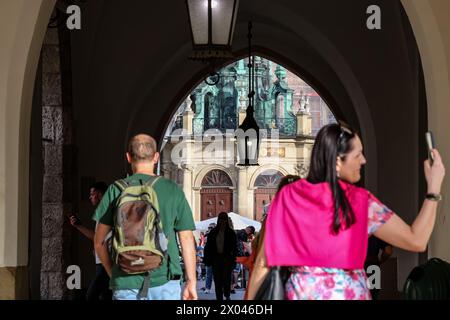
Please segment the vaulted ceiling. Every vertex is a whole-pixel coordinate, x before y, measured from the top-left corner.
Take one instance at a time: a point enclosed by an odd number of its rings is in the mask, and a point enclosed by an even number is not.
[[[390,185],[386,170],[402,173],[406,180],[417,173],[417,154],[418,150],[420,61],[409,24],[399,1],[362,0],[330,1],[248,0],[240,3],[233,45],[237,58],[245,56],[247,45],[247,21],[253,20],[253,42],[256,52],[284,65],[310,83],[324,98],[339,118],[360,129],[369,161],[366,171],[366,183],[373,189]],[[183,1],[156,2],[144,0],[124,1],[99,0],[86,2],[82,7],[82,30],[72,32],[72,63],[74,103],[77,139],[80,143],[80,175],[100,175],[106,179],[125,174],[126,166],[123,155],[127,138],[135,132],[147,132],[160,139],[167,123],[178,105],[206,73],[206,67],[200,63],[187,60],[192,48],[186,6]],[[382,30],[367,30],[367,6],[378,3],[382,14]],[[383,156],[394,152],[399,156],[395,160]]]

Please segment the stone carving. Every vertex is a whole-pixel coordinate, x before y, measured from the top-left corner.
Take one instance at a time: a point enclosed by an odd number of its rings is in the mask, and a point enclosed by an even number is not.
[[[310,111],[310,107],[309,96],[305,94],[304,95],[302,91],[300,94],[299,105],[300,105],[299,112],[308,113],[309,115]]]
[[[297,164],[296,169],[298,173],[298,174],[301,178],[305,178],[308,174],[309,170],[309,166],[303,163],[299,163],[301,164]]]
[[[281,172],[272,170],[267,170],[263,172],[262,172],[257,178],[255,182],[255,187],[264,188],[277,188],[279,183],[281,179],[284,175]]]
[[[218,169],[215,169],[208,172],[203,179],[201,183],[202,187],[209,186],[229,186],[231,187],[233,185],[231,180],[227,173],[223,171]]]

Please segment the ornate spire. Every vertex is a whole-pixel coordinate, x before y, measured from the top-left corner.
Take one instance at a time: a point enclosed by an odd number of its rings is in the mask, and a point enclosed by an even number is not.
[[[190,96],[188,94],[188,96],[185,101],[186,101],[186,107],[185,112],[189,111],[193,111],[191,107],[191,106],[193,102]]]

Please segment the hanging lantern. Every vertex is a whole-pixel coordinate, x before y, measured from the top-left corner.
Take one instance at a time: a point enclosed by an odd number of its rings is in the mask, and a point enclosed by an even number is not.
[[[251,45],[251,40],[252,36],[251,31],[253,23],[249,22],[248,27],[249,54],[248,59],[249,78],[248,80],[249,88],[248,93],[249,91],[248,98],[249,104],[246,110],[246,116],[242,123],[236,131],[236,135],[238,159],[237,165],[244,166],[249,166],[258,165],[259,147],[259,127],[254,117],[254,97],[255,93],[254,88],[254,57],[252,56]]]
[[[239,0],[186,0],[193,43],[194,51],[191,58],[195,60],[223,59],[232,58],[231,47],[234,30],[239,3]]]
[[[249,106],[247,109],[247,113],[246,117],[241,125],[236,131],[236,136],[238,157],[238,161],[237,165],[244,166],[249,166],[258,165],[259,143],[259,128],[253,116],[253,107]]]

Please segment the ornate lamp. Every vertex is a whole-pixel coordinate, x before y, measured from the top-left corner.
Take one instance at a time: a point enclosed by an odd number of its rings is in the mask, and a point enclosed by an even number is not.
[[[213,58],[228,58],[232,57],[231,52],[231,47],[239,0],[186,0],[188,10],[194,50],[193,54],[190,58],[200,60],[207,60]]]
[[[215,71],[215,63],[218,61],[232,58],[231,47],[238,8],[239,4],[239,0],[186,0],[193,44],[193,52],[189,59],[198,60],[210,63],[211,66],[210,79],[215,79],[211,81],[206,83],[214,86],[219,80],[218,74]]]
[[[248,97],[249,104],[246,110],[246,116],[242,123],[236,131],[237,148],[238,156],[238,161],[237,165],[244,166],[249,166],[258,165],[259,145],[259,127],[253,115],[254,111],[254,97],[255,93],[254,88],[254,57],[252,56],[251,43],[252,33],[251,35],[252,23],[249,21],[248,28],[248,40],[249,44],[248,67],[249,71],[248,73],[249,77],[248,82],[249,87],[248,92],[249,92]]]

